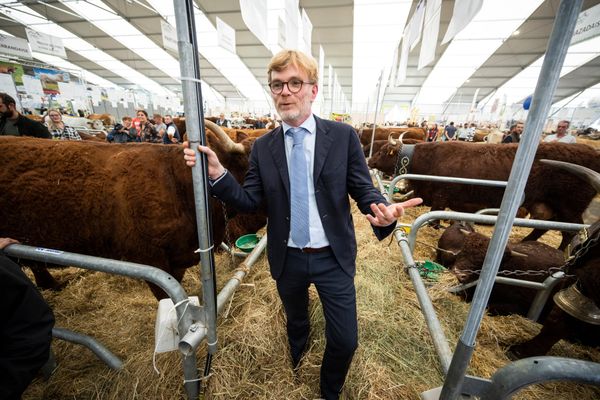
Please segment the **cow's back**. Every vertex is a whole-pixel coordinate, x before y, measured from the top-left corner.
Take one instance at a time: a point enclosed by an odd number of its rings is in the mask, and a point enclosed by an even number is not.
[[[112,144],[92,142],[58,141],[24,138],[0,138],[0,185],[3,189],[3,195],[0,199],[0,236],[8,236],[29,244],[115,259],[121,259],[153,265],[167,269],[188,267],[194,264],[195,222],[190,172],[181,160],[181,149],[177,146],[161,146],[149,144]]]

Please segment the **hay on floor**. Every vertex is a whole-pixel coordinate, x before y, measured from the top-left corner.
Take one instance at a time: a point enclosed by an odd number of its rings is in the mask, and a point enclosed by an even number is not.
[[[43,292],[55,311],[58,326],[94,336],[125,361],[125,369],[119,372],[111,371],[87,349],[55,339],[53,346],[59,366],[48,383],[37,378],[26,393],[23,399],[185,399],[182,383],[181,357],[175,352],[156,355],[157,374],[153,370],[154,326],[157,303],[144,282],[69,267],[52,273],[61,280],[69,280],[68,286],[61,293]],[[359,324],[359,345],[343,393],[344,399],[418,399],[421,392],[441,385],[443,381],[441,369],[409,278],[404,271],[399,249],[394,242],[376,240],[366,220],[355,208],[354,213],[359,251],[356,278]],[[213,360],[212,374],[208,382],[206,399],[313,399],[318,397],[320,362],[324,347],[324,323],[316,292],[311,290],[311,319],[313,328],[309,350],[296,375],[291,372],[284,323],[284,314],[266,262],[263,257],[234,296],[226,315],[218,320],[218,352]],[[539,331],[540,326],[519,316],[500,317],[486,316],[478,336],[477,346],[468,373],[486,378],[509,362],[504,352],[509,345],[530,338]],[[469,306],[444,290],[457,283],[451,275],[443,274],[439,282],[433,283],[429,290],[442,325],[453,349],[459,339]],[[515,399],[600,399],[600,389],[573,384],[552,383],[528,389],[518,394]],[[560,341],[549,354],[600,362],[600,351]],[[416,260],[434,259],[434,249],[426,245],[435,245],[442,231],[426,227],[421,231],[414,256]],[[217,256],[219,289],[231,277],[234,267],[223,254]],[[198,268],[187,271],[183,284],[190,295],[198,295],[201,289]],[[417,206],[403,220],[408,222],[429,209]],[[554,231],[544,236],[544,240],[556,246],[561,239]],[[205,344],[198,353],[198,368],[203,369]],[[515,238],[524,236],[528,230],[517,228]],[[478,231],[491,233],[490,228],[478,227]]]

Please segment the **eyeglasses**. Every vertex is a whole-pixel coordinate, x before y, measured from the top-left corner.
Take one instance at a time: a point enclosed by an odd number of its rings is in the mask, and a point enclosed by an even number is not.
[[[284,86],[287,85],[289,91],[294,94],[299,92],[302,88],[304,84],[314,84],[314,82],[304,82],[299,79],[292,79],[286,82],[278,81],[274,81],[269,84],[270,89],[273,94],[278,94],[282,93]]]

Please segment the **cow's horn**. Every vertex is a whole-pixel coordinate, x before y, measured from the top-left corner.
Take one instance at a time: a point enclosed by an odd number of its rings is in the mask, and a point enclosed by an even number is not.
[[[391,132],[388,136],[388,143],[394,146],[398,144],[397,143],[392,137],[392,133]]]
[[[244,146],[240,143],[236,143],[224,132],[222,128],[213,122],[209,120],[204,120],[207,127],[218,137],[221,142],[225,147],[226,151],[234,153],[245,153]]]
[[[561,168],[570,172],[588,182],[596,191],[600,193],[600,174],[586,167],[576,164],[560,161],[555,160],[541,159],[540,162],[556,167]]]
[[[518,252],[513,250],[511,250],[511,256],[516,257],[528,257],[528,255],[523,253]]]
[[[405,132],[404,132],[399,136],[399,140],[400,144],[403,144],[403,136],[407,133]]]
[[[463,234],[467,236],[471,234],[472,232],[461,228],[460,231]]]

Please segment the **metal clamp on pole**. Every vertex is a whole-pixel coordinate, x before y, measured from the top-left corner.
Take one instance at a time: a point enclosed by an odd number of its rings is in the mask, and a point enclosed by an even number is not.
[[[202,323],[196,322],[189,327],[188,331],[183,338],[179,341],[179,349],[182,354],[186,356],[192,355],[206,335],[208,330]]]

